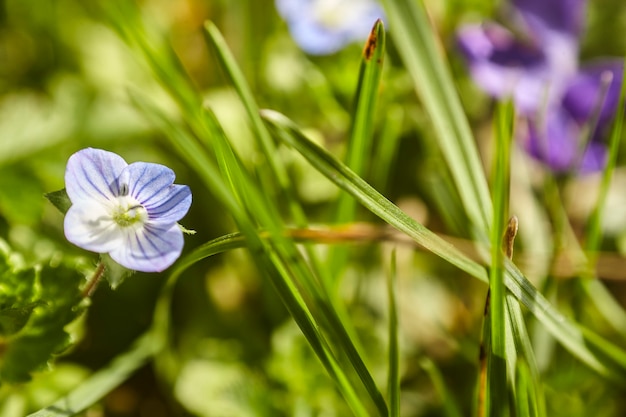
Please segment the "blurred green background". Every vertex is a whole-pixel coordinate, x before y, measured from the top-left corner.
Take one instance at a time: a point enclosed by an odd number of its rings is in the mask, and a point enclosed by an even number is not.
[[[129,162],[141,160],[166,164],[177,173],[177,183],[191,186],[194,202],[182,225],[198,232],[186,238],[185,253],[213,238],[237,230],[229,216],[172,149],[161,132],[152,127],[130,101],[127,92],[139,90],[167,108],[169,99],[146,73],[145,64],[122,42],[106,17],[107,0],[5,0],[0,2],[0,236],[30,264],[56,256],[80,257],[95,265],[97,257],[69,244],[63,237],[63,218],[42,194],[63,188],[64,167],[70,154],[85,147],[103,148],[120,154]],[[342,416],[350,413],[270,286],[260,276],[244,250],[236,250],[195,264],[177,284],[172,308],[179,373],[156,376],[152,366],[146,366],[84,415],[120,417],[203,416]],[[223,124],[245,164],[253,168],[259,161],[255,151],[247,151],[251,135],[245,114],[204,39],[202,24],[209,19],[219,27],[242,68],[260,106],[281,111],[306,128],[334,154],[342,156],[359,67],[362,45],[354,44],[331,56],[311,57],[298,50],[270,0],[146,0],[137,2],[150,28],[168,39],[190,78]],[[433,361],[465,416],[473,412],[479,337],[486,286],[470,279],[459,280],[456,269],[410,246],[398,247],[401,309],[403,416],[436,416],[447,415],[425,365]],[[382,172],[372,158],[366,178],[391,200],[436,232],[467,238],[462,211],[445,185],[448,180],[440,156],[430,138],[428,122],[393,45],[389,41],[379,105],[385,117],[394,113],[399,140],[393,163]],[[0,415],[12,416],[44,407],[122,351],[151,324],[156,297],[168,274],[137,274],[112,291],[103,283],[96,292],[87,313],[71,328],[77,343],[57,361],[53,371],[42,372],[30,383],[14,387],[0,386]],[[386,367],[384,359],[386,323],[384,284],[390,244],[375,242],[350,246],[350,265],[341,284],[345,300],[376,377],[384,382]],[[544,369],[550,416],[617,416],[626,415],[625,387],[601,379],[548,340],[540,348],[552,352]],[[488,140],[492,102],[472,84],[454,48],[454,29],[462,22],[502,17],[499,2],[484,0],[431,0],[425,1],[450,59],[460,93],[480,142]],[[590,0],[582,57],[623,56],[626,49],[626,7],[621,0]],[[339,190],[299,158],[286,152],[299,195],[313,223],[328,224]],[[615,223],[605,249],[619,255],[624,235],[624,190],[615,194]],[[623,272],[613,274],[609,286],[623,305],[626,301]],[[574,228],[584,226],[585,210],[576,200],[569,207]],[[557,282],[561,290],[553,301],[568,311],[568,281]],[[520,235],[520,258],[535,242]],[[587,192],[584,180],[572,180],[573,193]],[[360,221],[377,222],[363,209],[359,216]],[[535,258],[526,261],[531,272]],[[383,129],[381,115],[376,134]]]

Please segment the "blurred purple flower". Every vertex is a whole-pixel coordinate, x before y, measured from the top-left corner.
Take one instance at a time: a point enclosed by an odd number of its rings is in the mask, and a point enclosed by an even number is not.
[[[279,13],[287,23],[291,34],[296,43],[307,53],[315,55],[327,55],[336,52],[352,42],[366,40],[376,20],[385,16],[382,7],[374,0],[276,0],[276,7]]]
[[[525,36],[521,39],[505,28],[493,22],[486,22],[480,25],[466,25],[458,31],[459,46],[468,63],[473,80],[489,94],[497,98],[511,97],[520,116],[526,121],[527,127],[520,137],[529,153],[558,172],[572,171],[589,172],[600,170],[605,166],[607,150],[601,140],[616,112],[622,81],[623,59],[608,59],[578,68],[579,43],[585,11],[585,0],[512,0],[519,31]],[[591,133],[585,133],[585,129],[592,129]]]
[[[129,269],[146,272],[157,272],[168,268],[180,255],[183,245],[183,232],[177,223],[187,212],[191,204],[192,196],[188,186],[172,184],[176,176],[171,169],[159,164],[136,162],[129,165],[118,155],[104,150],[88,148],[77,152],[69,158],[65,175],[66,190],[72,204],[65,216],[64,227],[66,238],[80,248],[99,253],[108,253],[114,261]]]

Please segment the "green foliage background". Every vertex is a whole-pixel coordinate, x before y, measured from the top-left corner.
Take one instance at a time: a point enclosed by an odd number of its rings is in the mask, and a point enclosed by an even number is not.
[[[471,213],[489,213],[492,200],[469,203],[459,191],[457,175],[490,179],[493,200],[507,193],[494,187],[494,104],[472,84],[454,47],[454,30],[461,22],[503,17],[501,3],[483,0],[387,1],[387,10],[425,4],[451,71],[484,165],[468,173],[466,165],[450,166],[448,152],[455,147],[439,137],[432,110],[406,57],[428,25],[413,26],[409,37],[398,35],[401,19],[389,21],[383,67],[362,69],[362,43],[327,57],[309,57],[297,49],[270,1],[214,0],[138,1],[2,0],[0,10],[0,416],[61,415],[63,404],[82,404],[80,412],[90,416],[315,416],[374,415],[441,416],[475,415],[480,364],[478,360],[488,275],[480,265],[490,264],[488,253],[491,217],[482,224]],[[618,416],[625,415],[626,336],[624,270],[625,239],[623,158],[619,156],[604,213],[602,246],[582,251],[601,178],[554,178],[512,145],[510,212],[521,220],[513,261],[549,302],[548,314],[508,296],[505,315],[499,318],[515,377],[508,377],[509,397],[490,400],[511,415]],[[103,282],[90,300],[82,298],[80,289],[99,259],[64,240],[62,215],[43,195],[63,188],[64,167],[70,154],[88,146],[115,151],[127,160],[163,163],[177,172],[177,183],[191,186],[194,202],[182,225],[198,233],[187,236],[182,261],[164,274],[134,274],[113,291]],[[581,59],[625,54],[626,9],[620,0],[591,0]],[[524,288],[517,268],[505,263],[508,289]],[[571,320],[551,330],[554,310]],[[373,188],[363,185],[338,161],[344,161]],[[258,108],[276,110],[296,124],[267,111],[257,120]],[[439,235],[453,242],[458,251],[439,242]],[[528,328],[528,335],[511,334],[512,329]],[[405,219],[382,195],[410,216]],[[303,132],[328,153],[310,144]],[[371,104],[359,114],[357,103]],[[597,260],[597,275],[587,267]],[[398,377],[387,378],[395,365]]]

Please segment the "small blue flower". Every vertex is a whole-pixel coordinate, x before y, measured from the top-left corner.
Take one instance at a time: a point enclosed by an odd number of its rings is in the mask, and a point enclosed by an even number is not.
[[[352,42],[366,40],[376,20],[383,17],[384,13],[380,5],[374,0],[276,0],[276,7],[279,13],[287,23],[291,34],[295,41],[305,52],[315,55],[327,55],[338,51]]]
[[[493,22],[463,26],[458,33],[459,45],[468,63],[472,77],[481,88],[496,98],[512,97],[518,113],[526,123],[525,131],[520,132],[520,138],[531,155],[558,172],[572,171],[589,172],[600,170],[606,165],[607,148],[602,141],[616,112],[622,83],[623,59],[606,59],[582,66],[578,62],[579,44],[584,22],[586,0],[512,0],[513,10],[521,37]]]
[[[64,224],[65,236],[72,243],[84,249],[99,253],[108,253],[114,261],[129,269],[146,272],[157,272],[166,269],[180,256],[184,242],[183,233],[177,222],[186,214],[191,204],[192,196],[188,186],[173,184],[176,175],[171,169],[159,164],[139,162],[128,164],[118,155],[104,150],[88,148],[77,152],[69,158],[65,175],[66,191],[72,204],[65,216]]]

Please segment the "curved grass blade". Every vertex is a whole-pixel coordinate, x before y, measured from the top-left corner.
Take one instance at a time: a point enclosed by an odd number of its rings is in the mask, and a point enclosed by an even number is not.
[[[132,348],[128,351],[119,355],[111,361],[109,365],[95,373],[74,390],[51,405],[28,416],[29,417],[65,417],[77,415],[98,401],[122,383],[134,372],[141,367],[161,349],[162,345],[156,337],[149,331],[137,339]]]
[[[223,175],[228,182],[232,191],[226,190],[220,195],[246,238],[247,246],[261,271],[265,272],[288,310],[298,325],[327,371],[336,382],[345,399],[357,416],[367,416],[365,408],[352,383],[346,375],[320,331],[319,325],[304,300],[294,281],[295,276],[299,277],[299,282],[307,285],[307,289],[315,294],[314,280],[293,242],[281,236],[281,226],[277,223],[279,218],[269,213],[270,209],[259,195],[257,190],[249,185],[248,176],[243,172],[238,172],[239,162],[226,143],[220,137],[214,138],[214,142],[220,153],[218,160]],[[144,100],[137,100],[146,114],[178,144],[181,151],[198,171],[206,174],[203,178],[209,187],[220,177],[209,158],[202,159],[203,152],[186,132]],[[168,282],[156,313],[161,324],[159,335],[167,340],[170,331],[167,313],[169,306],[169,294],[178,276]],[[257,228],[252,224],[248,216],[251,211],[250,207],[256,207],[254,213],[260,224],[264,225],[268,233],[267,242],[259,237]],[[373,381],[364,365],[357,370],[363,377]],[[373,382],[366,388],[378,393]],[[335,323],[334,331],[341,332],[340,323]],[[208,165],[197,165],[198,157]],[[164,355],[166,373],[169,365]],[[358,365],[363,363],[351,357]],[[188,154],[196,150],[199,154]],[[222,182],[219,189],[225,188]],[[248,211],[241,206],[248,206]],[[182,261],[188,265],[190,261]]]
[[[383,0],[389,21],[390,34],[397,48],[398,52],[414,82],[417,93],[421,96],[423,105],[431,118],[438,142],[443,153],[470,221],[472,236],[482,242],[488,241],[489,229],[492,219],[492,210],[489,190],[475,143],[452,78],[441,52],[441,47],[435,36],[435,31],[430,24],[422,0]]]
[[[214,115],[202,107],[202,101],[184,73],[175,55],[167,45],[155,49],[154,45],[163,39],[154,39],[150,42],[134,5],[117,1],[107,3],[108,14],[125,41],[145,59],[154,76],[179,106],[186,124],[193,133],[185,132],[153,108],[145,112],[160,125],[165,127],[174,145],[201,175],[210,190],[217,185],[221,199],[246,237],[253,258],[272,283],[327,371],[336,382],[340,390],[356,415],[366,415],[365,407],[352,382],[346,375],[325,338],[320,332],[320,326],[303,300],[296,283],[308,285],[308,289],[319,290],[315,284],[315,279],[294,243],[280,236],[282,225],[276,207],[252,183],[248,173],[244,171],[234,154],[222,129]],[[345,351],[373,401],[382,414],[386,414],[386,405],[370,374],[346,333],[340,320],[331,321],[331,330],[340,335],[338,351]],[[257,236],[259,226],[272,234],[271,242],[266,243]],[[219,168],[217,176],[215,163],[207,154],[208,149],[213,149]],[[333,320],[333,308],[329,307],[322,311]],[[323,300],[317,293],[312,292],[316,301]],[[136,24],[123,24],[132,19]],[[199,160],[203,160],[208,163],[204,166]]]
[[[281,114],[274,111],[264,110],[262,115],[271,125],[279,138],[292,146],[323,174],[337,185],[349,193],[368,209],[389,224],[407,235],[427,249],[470,275],[488,283],[487,274],[484,267],[468,258],[452,245],[444,241],[428,229],[411,218],[330,154],[302,134],[295,124]],[[508,289],[574,356],[602,375],[623,381],[626,377],[623,372],[626,368],[626,354],[586,328],[584,333],[579,326],[561,314],[544,298],[511,261],[504,259],[504,265],[506,273],[504,283]],[[594,345],[595,350],[587,346],[588,342]],[[615,369],[617,363],[621,369]]]
[[[227,75],[230,79],[239,96],[249,118],[253,132],[266,159],[274,177],[277,181],[282,193],[286,198],[292,216],[296,224],[301,227],[305,227],[308,223],[302,208],[298,203],[292,183],[286,169],[279,159],[276,147],[271,136],[259,115],[259,110],[252,93],[244,77],[218,28],[211,22],[206,22],[204,26],[207,38],[213,47]]]

